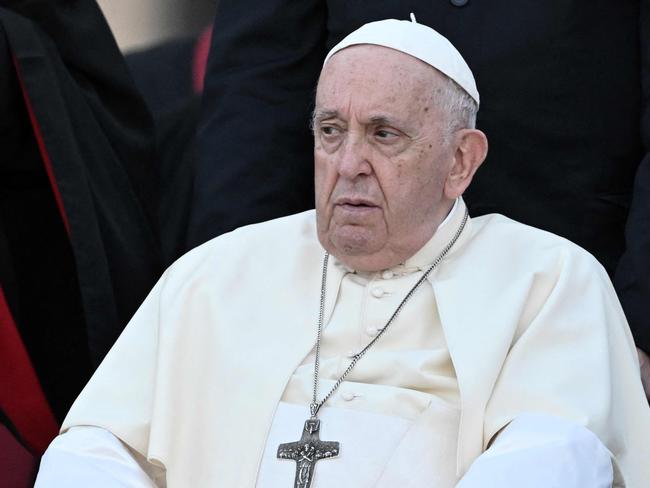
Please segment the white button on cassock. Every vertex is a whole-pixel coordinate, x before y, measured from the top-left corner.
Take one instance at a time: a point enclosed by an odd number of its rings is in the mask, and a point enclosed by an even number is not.
[[[376,287],[371,290],[372,297],[378,298],[382,297],[385,293],[384,289],[379,287]]]
[[[377,327],[373,326],[368,326],[366,330],[367,334],[371,336],[375,336],[378,334],[379,330]]]
[[[346,401],[350,401],[354,399],[355,398],[355,394],[351,392],[346,391],[341,393],[341,398]]]

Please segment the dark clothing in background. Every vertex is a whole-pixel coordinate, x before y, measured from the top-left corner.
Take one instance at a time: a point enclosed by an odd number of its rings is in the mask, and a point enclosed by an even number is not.
[[[0,473],[2,477],[3,487],[10,488],[33,488],[38,466],[38,458],[21,445],[11,431],[7,429],[4,423],[0,421]]]
[[[149,48],[128,53],[125,58],[129,70],[147,105],[154,116],[160,113],[182,105],[190,98],[196,95],[193,89],[193,77],[192,66],[196,39],[190,38],[170,41]]]
[[[189,248],[242,225],[313,208],[313,144],[308,125],[318,75],[326,52],[346,35],[366,22],[388,18],[406,19],[414,11],[418,21],[439,31],[459,49],[474,72],[482,99],[477,126],[487,134],[491,147],[487,158],[465,196],[472,215],[499,212],[517,220],[562,235],[592,252],[612,276],[621,262],[616,278],[617,288],[638,345],[650,352],[650,325],[646,323],[650,298],[650,34],[650,0],[559,0],[485,1],[471,0],[459,8],[448,0],[399,2],[348,0],[270,0],[263,2],[220,0],[206,79],[198,141],[198,156],[188,240]]]
[[[200,110],[201,94],[212,28],[208,27],[197,38],[172,40],[152,47],[127,54],[125,59],[135,82],[154,118],[156,129],[157,164],[160,176],[159,224],[162,255],[164,268],[184,253],[192,190],[195,153],[195,136]]]
[[[160,237],[163,267],[167,267],[184,253],[192,190],[195,153],[195,136],[200,110],[201,96],[197,89],[201,83],[196,78],[205,68],[207,53],[199,52],[199,48],[205,36],[211,34],[205,32],[197,38],[172,40],[156,46],[127,54],[125,59],[135,82],[154,118],[156,130],[157,166],[159,172],[160,196],[158,212]]]
[[[28,1],[3,1],[0,8],[0,144],[3,152],[0,162],[0,281],[11,315],[54,417],[60,422],[70,405],[162,272],[157,232],[158,176],[155,167],[155,135],[150,114],[131,80],[126,64],[96,3],[90,0]],[[19,438],[23,435],[15,417],[26,412],[3,412]],[[36,454],[30,439],[19,439]],[[0,387],[0,399],[12,393]]]
[[[184,253],[192,193],[194,164],[196,157],[195,135],[199,117],[201,96],[191,96],[173,107],[156,114],[156,140],[158,151],[157,163],[160,176],[160,199],[159,203],[160,227],[160,239],[163,267],[169,266]]]
[[[617,269],[614,283],[638,346],[650,354],[650,147],[650,1],[642,0],[640,4],[639,37],[639,47],[641,78],[640,124],[639,129],[642,146],[642,154],[634,182],[633,195],[626,227],[626,247]],[[612,125],[617,121],[611,120]]]

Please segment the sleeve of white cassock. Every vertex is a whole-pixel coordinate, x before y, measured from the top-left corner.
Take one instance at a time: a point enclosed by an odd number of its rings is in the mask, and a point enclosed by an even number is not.
[[[592,257],[581,251],[574,251],[565,256],[551,286],[537,287],[544,290],[536,307],[521,311],[520,326],[506,357],[485,411],[484,424],[484,450],[491,441],[498,442],[497,433],[524,413],[539,412],[568,420],[593,432],[612,455],[615,487],[639,488],[646,486],[650,475],[647,455],[650,449],[650,417],[640,381],[638,361],[633,340],[621,308],[608,276]],[[534,285],[530,295],[536,293]]]
[[[542,414],[522,414],[512,421],[496,438],[490,448],[477,458],[456,488],[585,488],[608,488],[612,486],[613,470],[610,453],[594,434],[584,427],[560,418]]]
[[[61,429],[62,434],[75,426],[92,426],[104,429],[120,440],[111,444],[109,450],[121,445],[120,441],[129,446],[133,454],[149,465],[164,468],[157,460],[149,457],[149,449],[158,359],[158,346],[160,306],[160,298],[167,275],[167,271],[151,291],[69,411]],[[90,435],[98,450],[88,452],[74,460],[77,465],[85,461],[95,465],[98,460],[95,454],[100,450],[99,437]],[[55,457],[73,458],[69,448],[58,450],[57,446],[66,436],[55,439],[53,446]],[[77,433],[67,446],[79,446]],[[111,465],[124,456],[108,456]],[[54,470],[64,469],[54,465]]]
[[[136,458],[136,454],[132,452],[111,433],[98,427],[81,426],[72,428],[53,441],[42,458],[35,488],[63,487],[70,488],[113,488],[117,486],[136,488],[155,488],[164,486],[164,472],[154,466],[141,465]]]

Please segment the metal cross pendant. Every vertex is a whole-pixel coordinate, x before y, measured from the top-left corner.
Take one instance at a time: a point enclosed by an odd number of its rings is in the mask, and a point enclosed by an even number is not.
[[[311,418],[305,422],[302,436],[300,441],[281,444],[278,449],[277,457],[281,459],[288,459],[296,461],[296,472],[294,488],[310,488],[313,477],[313,469],[316,461],[337,456],[339,453],[339,442],[321,441],[318,433],[321,421],[316,418]]]

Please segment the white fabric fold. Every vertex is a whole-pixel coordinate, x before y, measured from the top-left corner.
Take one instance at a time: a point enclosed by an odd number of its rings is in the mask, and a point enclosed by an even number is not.
[[[71,409],[62,429],[90,425],[106,428],[140,455],[165,467],[169,486],[218,486],[254,488],[267,437],[278,404],[294,374],[313,348],[323,252],[316,237],[314,212],[309,212],[241,229],[218,238],[190,252],[168,270],[145,301]],[[607,275],[588,254],[564,240],[493,214],[469,221],[457,244],[428,279],[458,385],[461,414],[458,426],[454,484],[485,451],[491,437],[526,412],[539,411],[582,425],[594,433],[616,458],[615,482],[630,488],[644,488],[650,478],[649,450],[650,414],[643,395],[633,341]],[[399,318],[408,326],[390,330],[352,373],[358,381],[378,386],[374,375],[368,375],[374,353],[383,353],[394,331],[415,332],[408,325],[422,320],[408,315],[418,307],[414,296]],[[393,289],[388,288],[391,272],[379,274],[387,282],[367,299],[377,304],[360,316],[369,318],[365,326],[381,323],[392,310]],[[363,403],[365,392],[345,389],[350,404]],[[337,293],[328,287],[328,308],[336,309]],[[425,459],[435,447],[418,437]],[[325,333],[329,336],[336,326],[335,309]],[[333,281],[345,271],[331,265]],[[371,332],[362,328],[359,342]],[[412,388],[412,381],[393,386]],[[322,357],[340,355],[340,348]],[[298,402],[305,407],[309,397]]]
[[[610,453],[591,431],[575,423],[553,416],[537,413],[524,413],[512,421],[498,436],[490,448],[478,457],[456,488],[605,488],[612,487],[613,469]],[[63,487],[70,488],[104,487],[156,488],[165,487],[164,472],[153,473],[156,483],[145,472],[132,451],[106,430],[97,427],[82,426],[71,429],[53,442],[43,458],[35,488]],[[313,486],[373,486],[373,480],[390,455],[390,447],[398,444],[410,423],[398,418],[340,409],[325,408],[323,412],[324,425],[323,440],[337,434],[345,444],[349,455],[319,463]],[[274,459],[278,444],[295,438],[301,429],[294,421],[302,407],[281,403],[268,439],[257,487],[279,486],[294,478],[295,463]]]
[[[524,413],[513,420],[496,438],[490,448],[477,458],[456,488],[507,488],[511,487],[542,488],[608,488],[612,486],[613,478],[613,468],[610,453],[595,435],[584,427],[561,418],[539,413]]]
[[[86,426],[73,427],[53,441],[42,458],[35,488],[57,488],[61,487],[72,488],[161,488],[166,486],[163,469],[156,470],[155,466],[147,464],[148,475],[143,468],[144,464],[135,459],[137,455],[107,430],[98,427]],[[150,473],[156,481],[151,478]]]

